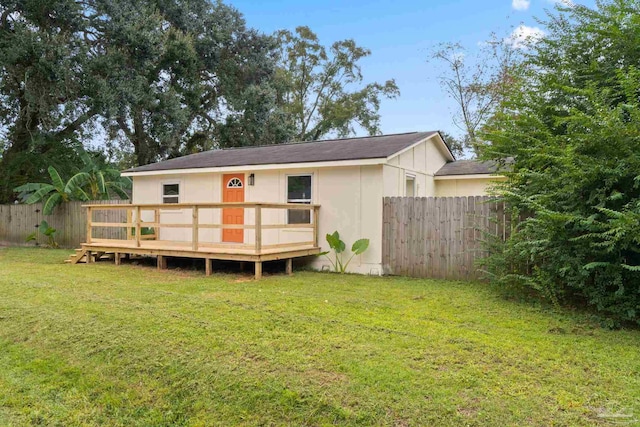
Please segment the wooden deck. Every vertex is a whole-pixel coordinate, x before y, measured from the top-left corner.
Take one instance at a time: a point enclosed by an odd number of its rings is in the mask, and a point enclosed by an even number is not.
[[[204,259],[207,275],[212,274],[212,260],[246,261],[255,263],[255,276],[258,280],[262,275],[262,262],[286,259],[286,272],[292,274],[292,258],[316,255],[320,253],[318,242],[318,205],[259,203],[240,203],[192,204],[179,203],[175,204],[147,205],[84,205],[87,209],[87,240],[70,260],[74,264],[85,258],[87,263],[93,262],[95,254],[112,254],[116,264],[120,264],[121,256],[126,254],[156,256],[159,269],[166,268],[167,257],[176,257]],[[218,223],[203,223],[201,212],[222,209],[232,207],[254,210],[252,223],[227,225]],[[310,210],[311,224],[263,224],[263,210],[290,210]],[[222,229],[226,228],[252,230],[254,239],[247,243],[228,243],[201,238],[202,230]],[[263,230],[276,230],[278,229],[299,229],[308,233],[299,233],[303,236],[297,241],[281,243],[263,243]],[[160,240],[162,228],[171,229],[191,229],[190,241]],[[172,210],[187,211],[190,221],[182,223],[163,223],[161,214]],[[94,236],[94,228],[123,228],[122,239],[107,239]],[[111,215],[111,222],[94,222],[95,211],[121,211],[123,215]],[[152,221],[142,221],[146,212],[152,217]],[[146,235],[142,233],[143,228],[148,231]]]

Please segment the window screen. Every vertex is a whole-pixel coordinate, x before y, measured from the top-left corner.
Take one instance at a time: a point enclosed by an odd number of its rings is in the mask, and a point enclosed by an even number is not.
[[[179,184],[163,184],[163,203],[179,203]]]
[[[290,203],[311,204],[312,200],[312,193],[311,184],[312,176],[310,175],[287,176],[287,202]],[[310,210],[288,210],[288,224],[307,224],[311,223],[311,217]]]

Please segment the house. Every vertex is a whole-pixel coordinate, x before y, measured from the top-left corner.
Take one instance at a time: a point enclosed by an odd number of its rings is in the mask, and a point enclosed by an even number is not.
[[[434,195],[437,197],[458,197],[486,195],[487,188],[491,183],[506,180],[505,176],[495,174],[499,167],[496,162],[490,161],[464,160],[458,160],[453,162],[449,162],[443,165],[434,175],[435,185],[436,190]],[[507,159],[506,164],[510,163],[513,159]]]
[[[308,244],[328,249],[323,236],[337,230],[349,247],[356,239],[369,238],[371,243],[369,249],[351,263],[349,271],[367,274],[382,274],[382,198],[390,196],[407,196],[411,197],[483,195],[495,169],[492,165],[469,161],[456,161],[439,131],[432,131],[241,148],[208,151],[130,169],[122,172],[133,179],[133,205],[208,203],[234,203],[233,207],[203,210],[197,215],[188,209],[161,209],[154,212],[140,213],[141,221],[176,225],[171,227],[160,227],[158,241],[190,242],[194,236],[200,244],[240,245],[263,245],[274,248]],[[192,221],[192,216],[200,223],[223,225],[193,231],[188,227],[179,227]],[[317,210],[294,210],[281,206],[268,206],[277,203],[316,206]],[[314,268],[327,268],[327,259],[316,257],[309,260]],[[260,210],[245,208],[242,203],[262,203]],[[258,237],[254,224],[262,223]]]

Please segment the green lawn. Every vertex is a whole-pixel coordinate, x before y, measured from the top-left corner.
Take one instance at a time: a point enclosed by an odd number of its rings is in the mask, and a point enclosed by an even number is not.
[[[147,267],[106,263],[70,266],[62,263],[68,251],[0,248],[0,425],[120,425],[124,426],[195,425],[387,425],[397,426],[452,425],[608,425],[618,421],[631,426],[640,420],[640,331],[607,331],[590,322],[585,314],[560,313],[548,307],[508,300],[496,290],[482,284],[399,278],[380,278],[301,272],[293,276],[273,275],[258,282],[230,274],[205,277],[201,271],[160,271]]]

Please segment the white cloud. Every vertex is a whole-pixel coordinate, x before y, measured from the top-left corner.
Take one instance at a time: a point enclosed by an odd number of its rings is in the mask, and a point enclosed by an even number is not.
[[[528,9],[530,5],[530,0],[512,0],[512,5],[513,9],[521,11],[524,11]]]
[[[547,0],[551,3],[559,3],[564,5],[565,6],[570,7],[574,7],[575,5],[574,1],[572,0]]]
[[[526,49],[529,44],[535,43],[545,36],[545,32],[538,27],[531,27],[521,24],[513,30],[510,36],[505,39],[505,42],[511,45],[517,49]]]

